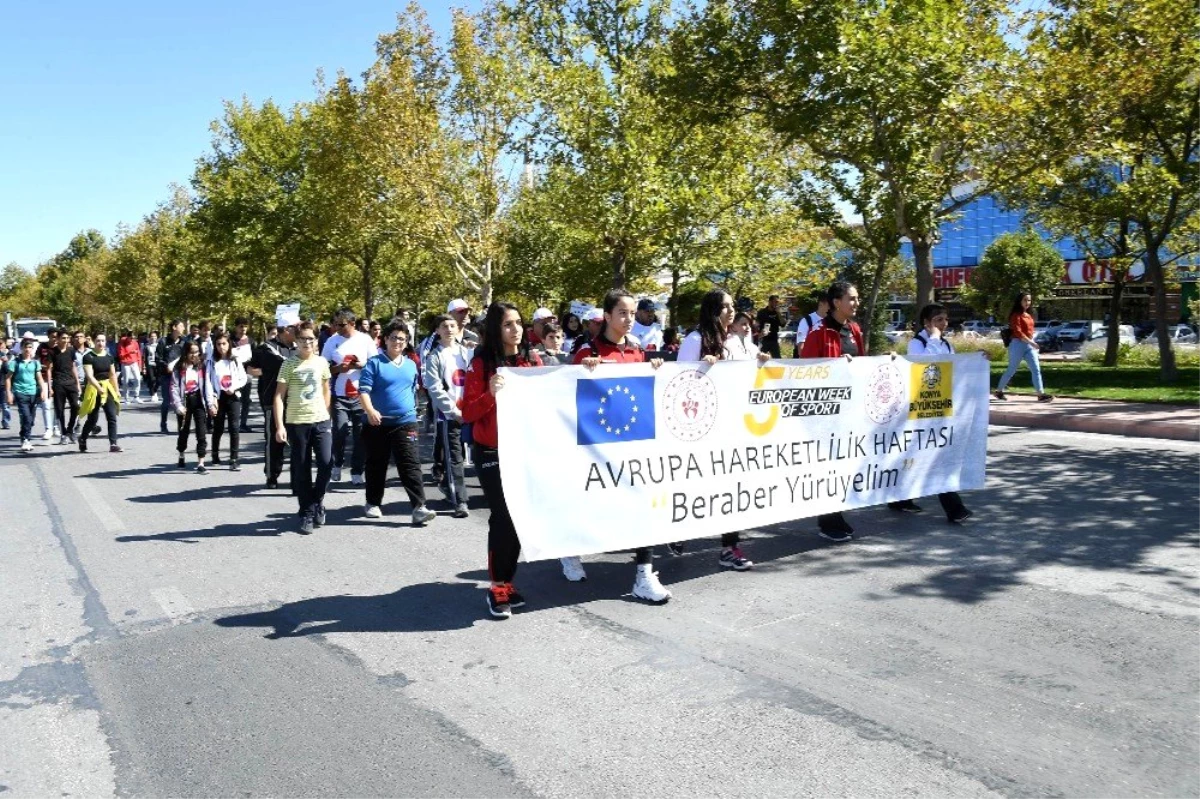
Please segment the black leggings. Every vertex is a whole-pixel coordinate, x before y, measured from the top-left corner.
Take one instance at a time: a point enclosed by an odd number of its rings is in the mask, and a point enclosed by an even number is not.
[[[212,451],[214,458],[219,456],[221,440],[227,423],[230,440],[230,459],[238,460],[239,446],[239,427],[241,415],[241,397],[237,394],[230,394],[223,391],[218,395],[217,413],[213,421],[212,440]]]
[[[490,577],[493,583],[511,583],[515,576],[520,552],[520,542],[504,498],[497,449],[476,445],[473,450],[473,456],[482,489],[490,510],[488,526],[488,564]]]
[[[98,432],[98,419],[102,408],[107,420],[107,433],[110,444],[117,445],[117,401],[114,396],[115,392],[110,391],[105,402],[101,403],[98,399],[84,423],[79,439],[85,443],[91,434]]]
[[[79,400],[79,391],[77,385],[53,385],[55,417],[58,422],[59,428],[63,436],[71,435],[78,420]],[[66,413],[69,402],[70,413],[69,422]]]
[[[197,456],[203,460],[207,451],[207,436],[208,410],[203,401],[202,394],[198,391],[185,395],[185,412],[180,422],[176,449],[181,455],[186,451],[189,433],[193,423],[195,427],[196,449]]]

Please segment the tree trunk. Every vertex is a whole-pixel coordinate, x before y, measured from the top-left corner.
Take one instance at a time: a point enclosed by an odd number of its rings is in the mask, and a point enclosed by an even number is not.
[[[612,269],[612,289],[624,289],[626,285],[626,248],[624,242],[618,242],[614,244],[611,257]]]
[[[362,264],[362,283],[364,303],[364,317],[371,320],[375,302],[373,274],[373,265],[374,255],[369,252],[364,252]]]
[[[875,315],[881,284],[889,258],[881,256],[877,260],[875,271],[872,277],[865,306],[865,313],[859,316],[864,343],[867,349],[866,355],[870,353],[870,344],[875,322]]]
[[[489,257],[483,265],[483,278],[480,282],[480,295],[482,306],[485,311],[492,303],[493,293],[493,272],[492,261]]]
[[[1147,246],[1145,259],[1147,267],[1146,271],[1154,289],[1155,328],[1160,357],[1160,378],[1165,383],[1173,383],[1177,381],[1178,375],[1172,342],[1169,336],[1169,323],[1167,319],[1166,300],[1166,283],[1163,269],[1156,246]]]
[[[1109,308],[1109,321],[1107,329],[1107,342],[1105,355],[1103,363],[1104,367],[1115,367],[1117,363],[1120,342],[1119,341],[1118,330],[1120,322],[1120,302],[1124,286],[1126,272],[1113,272],[1113,290]]]
[[[935,301],[933,276],[932,243],[923,237],[910,237],[914,256],[916,277],[916,307],[920,309]]]
[[[680,278],[681,274],[678,266],[672,258],[671,279],[671,293],[668,302],[668,312],[670,325],[674,327],[678,327],[677,318],[678,292]]]

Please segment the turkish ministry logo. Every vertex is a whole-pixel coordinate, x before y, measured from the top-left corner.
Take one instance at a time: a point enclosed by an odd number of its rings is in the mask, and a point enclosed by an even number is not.
[[[888,362],[878,366],[870,378],[867,387],[867,414],[876,424],[887,424],[904,408],[904,383],[899,371]]]
[[[668,383],[663,392],[662,401],[668,429],[678,439],[688,442],[696,441],[704,437],[711,429],[716,420],[718,404],[717,390],[709,377],[698,370],[690,369],[679,373]]]
[[[632,377],[609,379],[579,379],[576,385],[577,441],[579,445],[599,444],[626,441],[648,440],[655,438],[654,377]]]

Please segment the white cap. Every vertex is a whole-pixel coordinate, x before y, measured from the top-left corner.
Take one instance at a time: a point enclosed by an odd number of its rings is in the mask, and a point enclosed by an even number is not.
[[[549,308],[541,307],[534,311],[532,319],[535,322],[548,318],[556,318],[556,316]]]
[[[603,311],[599,308],[592,308],[585,313],[584,317],[584,321],[590,322],[597,321],[603,321],[604,317]]]
[[[464,299],[458,298],[460,299],[455,299],[450,302],[447,307],[447,313],[453,313],[462,310],[469,310],[470,306]]]
[[[25,331],[21,337],[22,340],[36,340],[35,334],[30,331]]]

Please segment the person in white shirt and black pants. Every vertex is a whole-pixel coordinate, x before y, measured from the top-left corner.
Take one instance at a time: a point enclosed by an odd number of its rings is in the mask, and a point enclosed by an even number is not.
[[[953,345],[945,338],[944,334],[949,322],[948,314],[945,308],[938,304],[929,304],[922,309],[920,317],[921,328],[909,342],[907,352],[908,356],[943,355],[954,355]],[[973,515],[963,502],[957,492],[944,492],[937,496],[950,522],[958,524],[965,521]],[[888,502],[888,507],[899,512],[918,513],[924,510],[910,499],[897,502]]]

